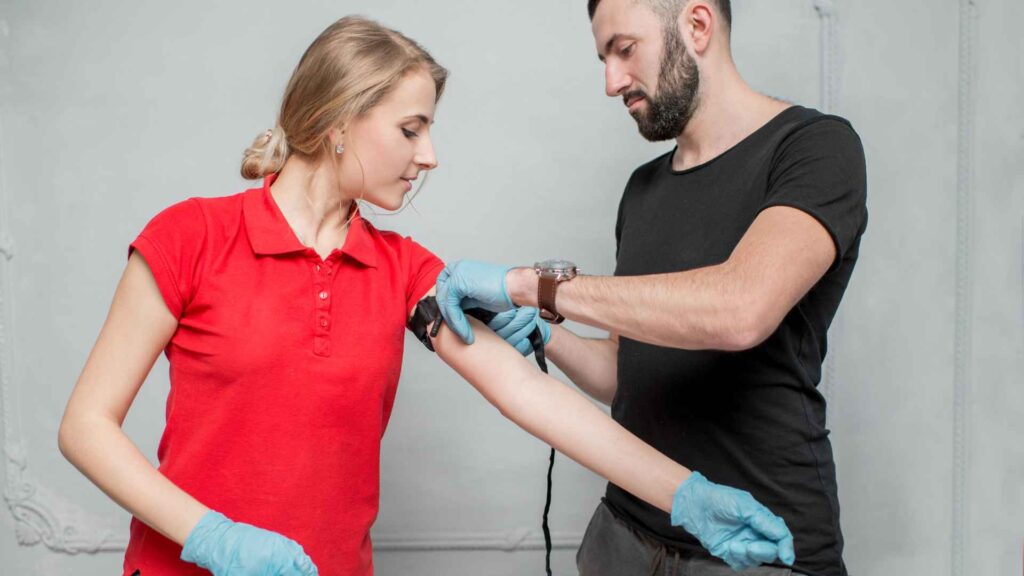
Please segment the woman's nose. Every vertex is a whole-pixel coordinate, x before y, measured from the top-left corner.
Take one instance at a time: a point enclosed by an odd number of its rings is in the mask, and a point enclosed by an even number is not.
[[[418,152],[414,158],[414,162],[423,170],[433,170],[437,165],[437,159],[431,142],[428,139]]]

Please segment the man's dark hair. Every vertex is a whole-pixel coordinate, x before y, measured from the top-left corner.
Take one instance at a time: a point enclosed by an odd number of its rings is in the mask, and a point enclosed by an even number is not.
[[[682,9],[687,4],[689,0],[636,0],[646,2],[663,21],[665,25],[672,25]],[[708,0],[718,9],[725,21],[727,29],[731,30],[732,24],[731,0]],[[588,16],[592,20],[599,4],[602,0],[588,0]]]

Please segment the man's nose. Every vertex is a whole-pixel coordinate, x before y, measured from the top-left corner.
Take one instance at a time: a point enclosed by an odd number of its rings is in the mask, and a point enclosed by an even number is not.
[[[606,63],[605,70],[606,95],[610,97],[616,97],[622,95],[632,82],[630,75],[624,70],[622,66],[614,62]]]

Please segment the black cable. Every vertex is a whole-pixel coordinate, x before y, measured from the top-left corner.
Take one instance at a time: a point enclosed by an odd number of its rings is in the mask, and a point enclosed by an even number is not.
[[[546,498],[542,520],[542,528],[545,540],[545,567],[547,576],[552,576],[551,565],[551,560],[552,542],[548,522],[548,518],[552,497],[552,475],[555,458],[555,449],[551,447],[549,458],[549,464],[547,474],[547,483]],[[545,358],[543,337],[539,328],[537,328],[530,334],[530,340],[534,350],[536,362],[544,373],[548,373],[548,369]]]

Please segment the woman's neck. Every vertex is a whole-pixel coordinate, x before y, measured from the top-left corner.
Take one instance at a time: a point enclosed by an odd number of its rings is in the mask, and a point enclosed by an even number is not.
[[[272,196],[294,232],[303,244],[316,250],[322,257],[326,257],[331,251],[342,246],[347,235],[348,223],[353,200],[343,196],[332,167],[322,162],[316,163],[292,154],[288,159],[271,187]]]

